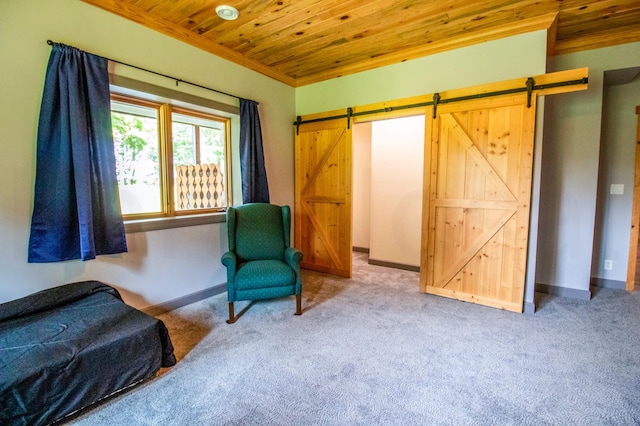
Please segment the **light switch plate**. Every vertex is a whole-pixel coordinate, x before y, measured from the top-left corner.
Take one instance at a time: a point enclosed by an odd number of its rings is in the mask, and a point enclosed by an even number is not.
[[[615,195],[620,195],[624,194],[624,184],[611,184],[610,189],[610,194]]]

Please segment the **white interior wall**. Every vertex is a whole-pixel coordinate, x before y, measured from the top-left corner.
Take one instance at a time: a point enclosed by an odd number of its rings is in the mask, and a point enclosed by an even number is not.
[[[77,0],[1,0],[0,11],[0,74],[4,80],[0,87],[0,126],[2,130],[0,179],[3,183],[0,193],[0,269],[3,273],[0,288],[0,303],[41,290],[74,281],[94,279],[113,285],[121,291],[126,301],[139,308],[145,308],[195,294],[225,282],[227,277],[219,258],[227,248],[226,223],[127,234],[129,253],[104,257],[85,262],[72,261],[49,264],[27,264],[27,254],[35,170],[35,148],[37,125],[45,72],[51,48],[46,44],[47,39],[75,46],[84,50],[259,101],[266,163],[272,202],[293,205],[293,176],[294,158],[292,122],[295,116],[295,89],[267,77]],[[145,73],[134,75],[130,78],[143,78],[150,83],[227,103],[238,102],[234,99],[191,87]],[[128,74],[134,71],[115,66],[116,74]],[[240,175],[234,172],[235,194]]]
[[[638,117],[636,107],[640,105],[640,77],[631,83],[604,87],[600,165],[597,199],[597,210],[592,271],[593,277],[616,281],[622,285],[626,280],[627,269],[635,170],[635,158]],[[623,185],[624,194],[611,194],[611,184]],[[605,259],[611,260],[612,270],[604,269]]]
[[[361,249],[370,249],[370,243],[371,179],[371,141],[372,123],[366,123],[354,124],[352,133],[353,155],[353,161],[352,168],[353,172],[352,189],[352,213],[353,217],[352,226],[352,243],[354,247]]]
[[[425,119],[424,115],[377,121],[372,122],[371,169],[370,250],[369,259],[375,261],[407,266],[419,267],[420,262],[423,176],[424,138]]]
[[[549,72],[585,67],[589,67],[589,88],[585,91],[548,96],[545,101],[544,146],[542,156],[542,171],[536,277],[537,283],[573,290],[568,294],[589,298],[592,259],[601,256],[593,254],[595,217],[603,104],[603,77],[605,71],[627,68],[640,65],[640,42],[623,45],[552,57],[549,60]],[[629,223],[610,221],[603,228],[607,233],[620,226],[628,229]],[[599,265],[594,273],[598,276],[605,276]],[[618,241],[616,245],[620,247],[628,243],[628,237],[626,242]]]

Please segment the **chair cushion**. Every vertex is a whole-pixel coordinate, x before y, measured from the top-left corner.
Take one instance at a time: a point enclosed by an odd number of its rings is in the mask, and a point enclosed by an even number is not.
[[[294,271],[285,262],[278,260],[256,260],[241,264],[236,273],[236,286],[238,290],[245,290],[269,287],[288,286],[295,284],[296,279]]]
[[[264,203],[255,203],[235,207],[235,234],[236,254],[244,261],[270,259],[284,260],[285,243],[282,208],[278,206]]]

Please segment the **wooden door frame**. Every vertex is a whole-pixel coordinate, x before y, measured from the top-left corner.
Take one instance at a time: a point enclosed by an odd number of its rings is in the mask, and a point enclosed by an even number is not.
[[[626,291],[633,291],[635,286],[635,279],[637,267],[637,257],[640,232],[640,159],[640,106],[636,106],[636,113],[638,117],[636,143],[635,166],[634,186],[632,208],[632,213],[630,239],[626,286]]]

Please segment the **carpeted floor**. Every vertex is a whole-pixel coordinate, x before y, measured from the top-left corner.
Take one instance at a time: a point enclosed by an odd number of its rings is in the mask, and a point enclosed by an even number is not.
[[[598,290],[591,302],[538,295],[536,315],[523,315],[418,293],[419,273],[368,265],[362,254],[357,254],[352,280],[308,271],[304,271],[303,316],[294,316],[295,300],[291,298],[253,303],[236,323],[228,326],[226,294],[219,295],[160,316],[169,329],[180,362],[154,379],[110,399],[67,423],[77,425],[505,425],[640,425],[640,292],[629,293],[617,290]],[[237,303],[237,312],[246,305]]]

